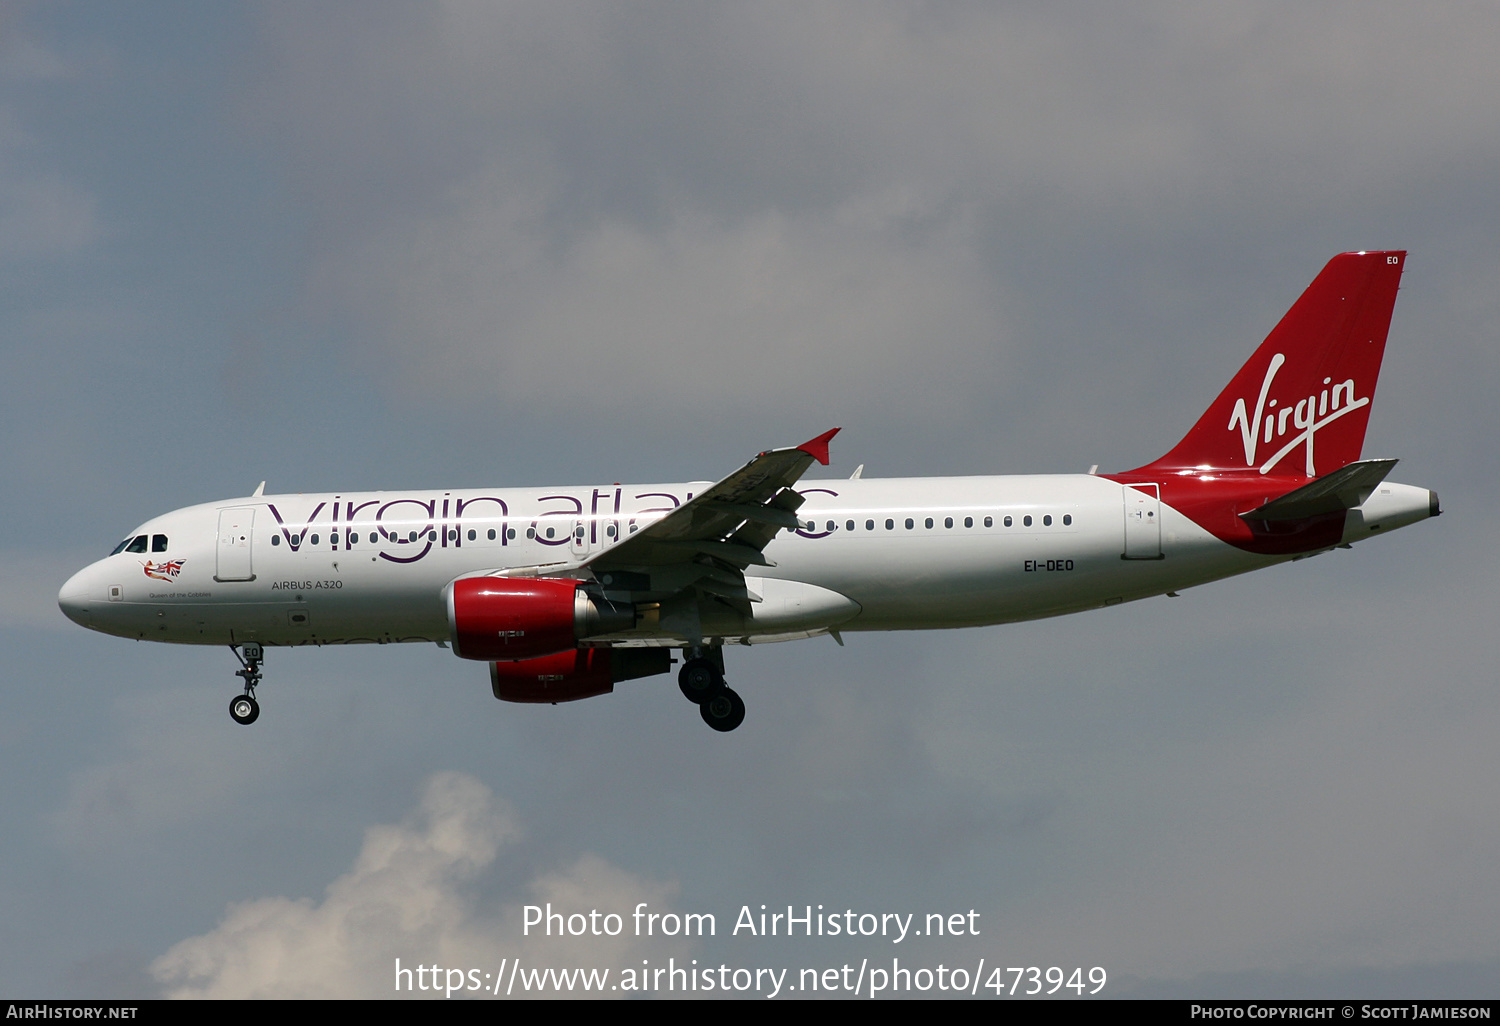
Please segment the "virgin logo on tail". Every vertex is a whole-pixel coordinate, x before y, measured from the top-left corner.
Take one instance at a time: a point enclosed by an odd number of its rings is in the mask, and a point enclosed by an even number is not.
[[[1276,353],[1269,363],[1260,391],[1253,417],[1248,413],[1244,398],[1237,399],[1227,429],[1240,428],[1247,466],[1255,466],[1258,446],[1282,439],[1292,428],[1301,430],[1259,467],[1259,473],[1266,474],[1300,445],[1305,445],[1305,475],[1316,478],[1314,440],[1318,430],[1349,413],[1369,405],[1370,397],[1355,398],[1356,384],[1352,377],[1334,386],[1331,378],[1324,378],[1321,392],[1278,407],[1278,399],[1267,400],[1275,375],[1287,360],[1284,354]]]

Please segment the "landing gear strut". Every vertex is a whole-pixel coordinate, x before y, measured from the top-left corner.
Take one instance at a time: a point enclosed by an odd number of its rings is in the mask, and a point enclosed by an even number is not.
[[[233,698],[230,704],[230,715],[240,725],[249,725],[257,720],[260,709],[254,695],[255,688],[262,678],[260,668],[263,657],[263,647],[258,643],[246,643],[241,646],[231,646],[231,650],[243,667],[234,674],[244,679],[244,693]]]
[[[679,687],[684,696],[697,705],[704,722],[717,731],[726,732],[736,729],[743,721],[745,714],[745,704],[736,692],[726,686],[723,675],[722,654],[720,648],[684,648],[685,663],[679,673]]]

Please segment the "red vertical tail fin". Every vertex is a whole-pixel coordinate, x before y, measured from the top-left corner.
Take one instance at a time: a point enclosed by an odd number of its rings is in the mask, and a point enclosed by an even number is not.
[[[1262,475],[1305,478],[1321,476],[1359,459],[1400,277],[1407,257],[1404,251],[1343,253],[1331,260],[1186,436],[1170,452],[1149,466],[1158,473],[1199,468],[1221,471],[1257,471]]]

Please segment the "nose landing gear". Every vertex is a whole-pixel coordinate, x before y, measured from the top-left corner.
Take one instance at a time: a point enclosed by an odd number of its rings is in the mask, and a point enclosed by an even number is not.
[[[732,731],[742,723],[745,715],[745,704],[738,694],[726,686],[723,675],[722,653],[719,649],[692,648],[684,650],[685,662],[679,673],[679,687],[683,695],[699,707],[701,717],[708,726],[720,732]]]
[[[258,703],[254,696],[248,695],[235,696],[230,702],[230,714],[235,721],[243,725],[248,725],[254,722],[258,718],[259,712]]]
[[[233,698],[230,704],[230,715],[240,725],[250,725],[259,717],[259,706],[254,695],[255,688],[262,678],[260,668],[263,657],[263,647],[258,643],[246,643],[240,646],[231,646],[231,650],[243,667],[234,674],[244,679],[244,693]]]

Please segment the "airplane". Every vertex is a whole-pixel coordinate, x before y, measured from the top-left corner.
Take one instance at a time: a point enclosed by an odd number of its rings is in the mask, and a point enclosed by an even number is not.
[[[230,704],[235,722],[254,723],[265,647],[427,641],[489,666],[493,696],[505,701],[555,704],[607,694],[620,682],[669,673],[680,651],[679,688],[713,730],[732,731],[745,719],[745,703],[726,683],[724,648],[864,631],[974,627],[1063,615],[1164,594],[1338,548],[1441,514],[1434,491],[1386,481],[1395,459],[1361,459],[1363,441],[1406,252],[1360,252],[1334,256],[1185,437],[1163,457],[1124,473],[883,479],[800,480],[814,462],[828,466],[832,429],[796,447],[765,450],[722,480],[667,484],[265,495],[263,482],[250,496],[192,506],[149,520],[62,586],[58,603],[67,617],[94,631],[141,640],[231,647],[244,685]]]

